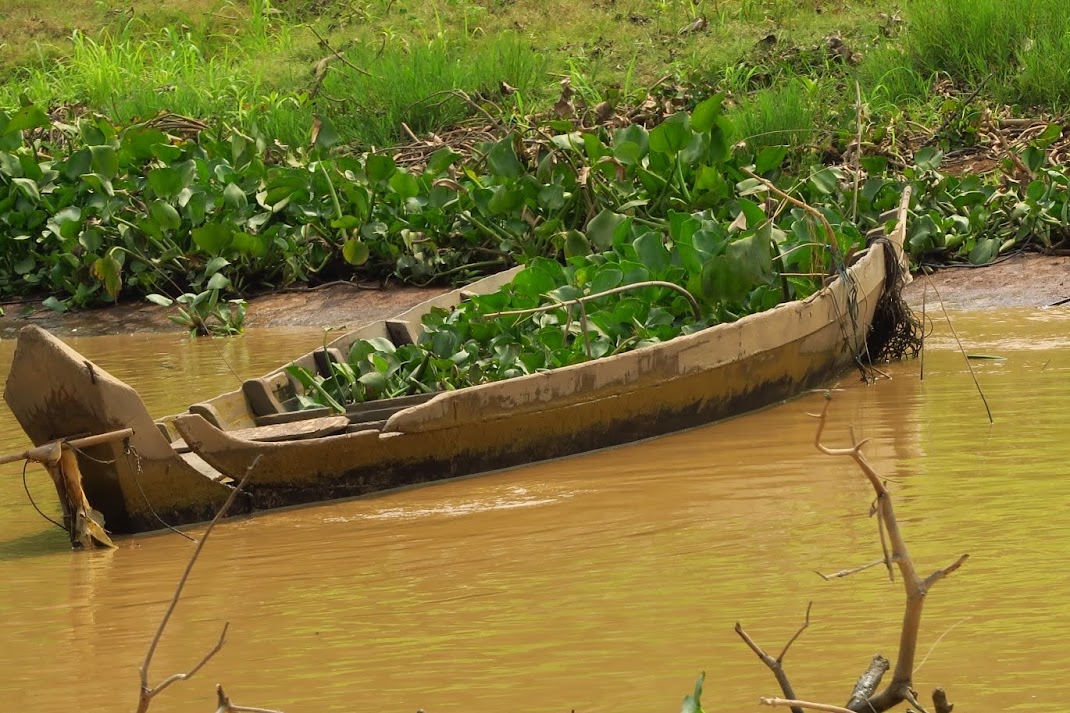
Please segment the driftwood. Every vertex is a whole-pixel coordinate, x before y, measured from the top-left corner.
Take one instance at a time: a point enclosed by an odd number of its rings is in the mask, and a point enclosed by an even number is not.
[[[167,625],[176,607],[192,569],[217,522],[223,517],[243,489],[251,474],[262,457],[258,455],[249,466],[244,476],[210,523],[199,541],[176,587],[170,602],[148,648],[144,661],[139,668],[140,686],[137,713],[146,713],[153,698],[175,682],[187,680],[197,673],[224,645],[229,622],[225,623],[216,644],[187,672],[173,674],[154,686],[148,684],[149,667]],[[281,713],[270,709],[243,707],[232,704],[223,691],[222,686],[217,685],[218,704],[217,713],[229,713],[233,711],[245,711],[255,713]]]
[[[828,575],[820,575],[826,580],[850,575],[883,563],[894,580],[893,565],[897,567],[904,582],[906,600],[898,653],[890,682],[882,691],[876,692],[884,675],[891,667],[890,662],[878,654],[856,683],[846,707],[798,699],[782,665],[784,654],[809,623],[809,606],[806,620],[775,660],[767,654],[750,639],[737,623],[736,630],[746,643],[773,672],[783,693],[784,698],[764,697],[759,700],[762,705],[790,707],[793,713],[801,713],[805,710],[817,710],[835,713],[881,713],[903,702],[924,713],[925,709],[918,703],[913,686],[914,664],[923,607],[926,595],[936,583],[959,568],[970,555],[963,554],[948,566],[922,578],[918,573],[898,524],[891,497],[885,483],[861,451],[867,440],[857,441],[851,432],[852,446],[845,448],[831,448],[821,442],[830,401],[826,401],[820,414],[814,414],[819,420],[815,441],[816,448],[826,455],[849,457],[855,462],[873,489],[876,497],[870,513],[876,516],[884,556],[879,561]],[[939,713],[950,713],[953,707],[942,688],[937,688],[932,694],[935,710]]]

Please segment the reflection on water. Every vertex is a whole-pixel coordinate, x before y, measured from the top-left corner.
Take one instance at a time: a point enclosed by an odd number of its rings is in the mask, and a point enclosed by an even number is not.
[[[774,680],[731,631],[738,619],[759,642],[778,650],[813,600],[812,624],[787,659],[799,695],[841,704],[873,653],[894,654],[903,594],[878,568],[827,584],[813,574],[864,563],[880,556],[874,522],[865,517],[872,493],[852,464],[822,456],[813,449],[814,422],[804,414],[820,408],[820,394],[756,414],[631,447],[370,498],[261,515],[221,525],[203,554],[153,666],[154,679],[187,668],[214,643],[224,621],[232,622],[226,647],[195,679],[172,687],[153,703],[154,712],[212,709],[215,682],[223,682],[236,702],[298,711],[671,710],[704,669],[719,709],[751,709],[759,695],[777,693]],[[919,657],[940,641],[916,677],[920,691],[941,683],[963,710],[1055,710],[1058,692],[1050,683],[1070,664],[1067,569],[1059,565],[1070,536],[1067,507],[1056,486],[1070,457],[1063,404],[1070,375],[1070,313],[1055,310],[955,316],[968,351],[1007,357],[974,364],[997,419],[991,427],[958,352],[941,324],[930,341],[922,383],[916,362],[890,367],[892,379],[867,387],[846,376],[836,394],[827,439],[845,442],[849,423],[872,442],[867,451],[880,472],[892,479],[903,528],[923,571],[945,566],[964,550],[973,556],[964,568],[937,586],[927,606]],[[62,533],[48,527],[25,502],[19,468],[0,470],[0,606],[5,621],[0,684],[15,706],[100,711],[131,706],[136,696],[138,664],[193,545],[173,534],[126,539],[115,552],[69,553]],[[141,390],[154,412],[165,413],[237,383],[215,352],[220,348],[240,376],[251,376],[319,341],[318,333],[273,333],[211,344],[158,335],[81,340],[74,346]],[[22,448],[22,435],[6,410],[0,416],[3,451]],[[31,491],[55,512],[44,473],[30,469]],[[0,342],[0,364],[10,360],[11,344]]]

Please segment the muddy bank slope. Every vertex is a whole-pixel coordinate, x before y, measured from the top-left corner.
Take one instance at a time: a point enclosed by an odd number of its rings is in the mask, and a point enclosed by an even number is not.
[[[249,301],[247,327],[275,328],[296,327],[356,327],[368,322],[392,316],[449,289],[391,286],[381,289],[368,289],[346,284],[337,284],[317,289],[288,291],[262,296]],[[1018,255],[988,267],[946,267],[930,276],[947,306],[954,309],[981,310],[1005,307],[1040,307],[1070,297],[1070,256]],[[166,318],[174,310],[145,302],[130,302],[107,308],[58,313],[33,303],[4,305],[5,315],[0,318],[0,338],[11,338],[25,324],[36,324],[59,334],[115,334],[181,330]],[[906,299],[915,307],[920,306],[928,280],[916,275],[915,280],[905,291]],[[934,292],[930,287],[927,300],[935,304]]]

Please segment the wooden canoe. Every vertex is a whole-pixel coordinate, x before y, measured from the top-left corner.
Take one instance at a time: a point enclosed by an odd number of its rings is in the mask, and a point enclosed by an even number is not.
[[[124,441],[100,444],[79,453],[85,495],[113,534],[138,533],[210,519],[255,459],[260,459],[232,513],[248,512],[359,495],[528,463],[623,444],[718,420],[778,402],[827,383],[863,357],[877,304],[893,279],[910,279],[885,261],[902,261],[903,219],[892,234],[862,252],[845,272],[813,296],[660,344],[569,367],[454,391],[361,404],[343,416],[289,409],[295,388],[283,368],[173,416],[154,421],[136,392],[45,331],[33,326],[21,330],[4,397],[33,444],[130,428],[134,434]],[[344,354],[356,338],[386,337],[400,344],[419,335],[420,317],[432,307],[458,305],[466,292],[487,293],[496,290],[516,272],[498,274],[429,301],[390,320],[371,323],[336,340],[331,346]],[[294,361],[311,369],[326,356],[321,349]]]

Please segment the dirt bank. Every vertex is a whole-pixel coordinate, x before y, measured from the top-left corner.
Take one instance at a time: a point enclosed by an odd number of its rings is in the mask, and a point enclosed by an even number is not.
[[[930,277],[948,306],[955,309],[980,310],[1004,307],[1038,307],[1070,297],[1070,258],[1024,254],[984,268],[951,267],[940,270]],[[250,301],[247,322],[248,327],[352,327],[396,314],[447,289],[392,286],[382,289],[365,289],[350,285],[333,285],[319,289],[290,291],[262,296]],[[21,326],[33,323],[60,334],[104,334],[180,330],[166,318],[172,310],[148,303],[132,302],[107,308],[59,314],[35,303],[5,305],[5,315],[0,318],[0,337],[12,337]],[[915,306],[920,305],[927,280],[918,276],[906,291],[907,300]],[[935,301],[930,288],[928,300]]]
[[[947,307],[965,310],[984,310],[1005,307],[1036,307],[1045,306],[1070,297],[1070,257],[1028,254],[1015,256],[991,266],[981,267],[945,267],[932,274],[931,279]],[[924,276],[915,275],[914,281],[905,291],[906,298],[913,306],[919,306],[928,281]],[[935,303],[935,295],[930,287],[927,300]]]

